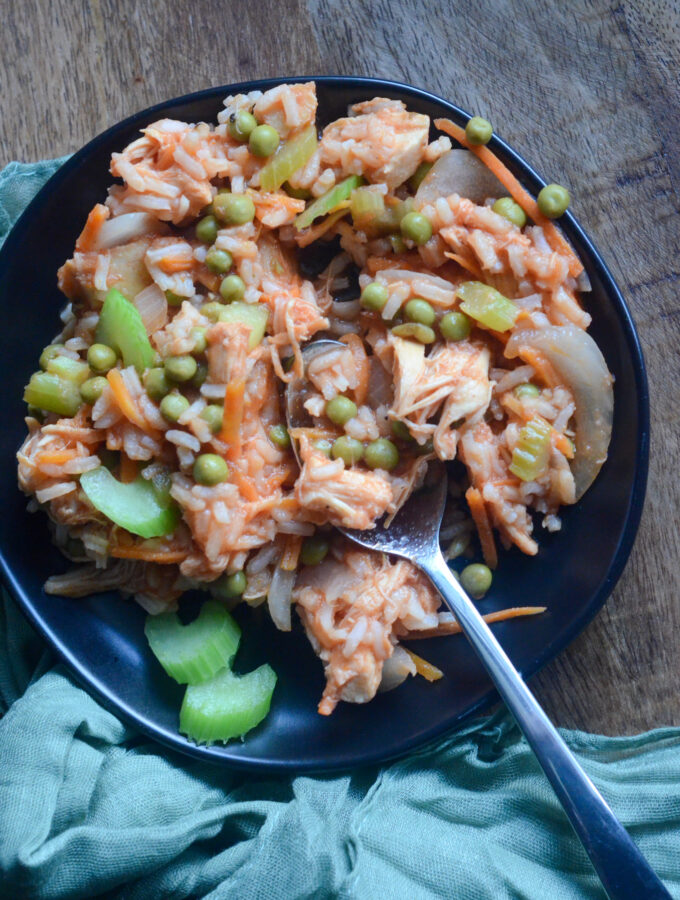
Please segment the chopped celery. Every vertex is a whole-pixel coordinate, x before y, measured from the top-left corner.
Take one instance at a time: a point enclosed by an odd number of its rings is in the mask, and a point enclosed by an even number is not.
[[[88,364],[80,360],[75,360],[65,356],[56,356],[47,363],[47,371],[65,380],[73,382],[79,386],[89,378],[91,373]]]
[[[350,198],[350,210],[355,227],[364,230],[378,228],[385,216],[385,204],[383,195],[368,187],[360,187],[353,191]]]
[[[198,684],[206,681],[226,666],[230,665],[238,647],[241,635],[240,628],[223,605],[211,599],[203,603],[199,616],[188,625],[184,626],[175,612],[146,617],[145,634],[155,656],[170,677],[182,684]]]
[[[263,338],[268,320],[269,310],[265,304],[258,303],[252,304],[239,301],[235,301],[222,307],[219,312],[219,322],[242,322],[250,327],[249,345],[250,350],[259,345]]]
[[[410,197],[404,200],[400,200],[385,207],[384,213],[380,218],[378,225],[381,231],[387,233],[398,232],[400,227],[401,220],[410,212],[414,210],[414,199]]]
[[[268,161],[260,171],[260,185],[262,190],[270,192],[278,190],[296,171],[304,166],[315,153],[318,143],[316,126],[312,124],[302,132],[280,146],[277,152]]]
[[[146,328],[136,307],[115,288],[111,288],[107,293],[96,330],[96,341],[107,345],[115,350],[122,358],[125,366],[133,365],[140,373],[154,364],[155,353],[148,339]]]
[[[364,184],[364,177],[356,175],[352,175],[340,182],[320,197],[308,204],[305,210],[297,216],[294,222],[296,229],[300,230],[311,225],[315,219],[330,213],[341,203],[348,200],[354,190]]]
[[[116,524],[128,531],[145,538],[158,537],[171,534],[175,530],[180,518],[179,510],[167,491],[159,491],[152,482],[140,476],[132,482],[125,484],[117,481],[107,468],[100,466],[81,475],[80,482],[82,489],[94,507]]]
[[[518,443],[513,451],[510,471],[523,481],[533,481],[545,471],[549,460],[552,428],[549,423],[537,415],[521,428]]]
[[[269,665],[264,665],[240,678],[227,668],[208,681],[198,685],[191,685],[187,688],[180,712],[180,731],[197,743],[211,743],[215,741],[227,741],[231,738],[240,737],[260,723],[268,713],[277,677]]]
[[[501,332],[509,330],[515,324],[519,309],[514,303],[495,289],[481,282],[472,281],[461,284],[457,290],[458,297],[463,301],[460,305],[461,310],[487,328]]]
[[[81,405],[82,401],[78,384],[71,380],[66,380],[51,372],[38,372],[33,374],[24,392],[24,401],[34,407],[63,416],[74,417]]]

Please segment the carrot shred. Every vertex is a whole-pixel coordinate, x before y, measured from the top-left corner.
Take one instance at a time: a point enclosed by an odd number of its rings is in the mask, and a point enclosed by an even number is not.
[[[561,381],[557,373],[551,364],[540,352],[528,347],[523,346],[519,348],[518,354],[522,360],[532,366],[540,379],[544,382],[547,387],[552,388],[560,385]]]
[[[418,253],[414,252],[410,252],[396,256],[382,257],[370,256],[367,258],[365,267],[368,274],[372,276],[378,272],[385,269],[403,269],[417,271],[422,267],[422,260]]]
[[[556,449],[562,453],[567,459],[574,459],[574,448],[572,443],[567,436],[553,429],[552,428],[551,436],[552,442]]]
[[[236,468],[232,468],[230,474],[231,480],[235,483],[245,500],[249,502],[254,502],[260,499],[258,492],[249,477]]]
[[[490,613],[484,615],[483,619],[489,624],[507,620],[514,618],[537,615],[546,611],[547,607],[514,607]],[[443,623],[434,628],[411,632],[401,638],[417,640],[452,635],[461,633],[462,629],[457,621]]]
[[[75,458],[79,455],[75,449],[62,449],[60,450],[54,450],[50,451],[46,450],[37,455],[35,460],[38,465],[63,465]]]
[[[110,370],[106,376],[117,404],[124,416],[131,422],[142,430],[148,433],[150,429],[144,418],[142,416],[129,392],[122,376],[120,370],[114,368]]]
[[[477,529],[485,562],[490,568],[495,569],[498,563],[498,557],[492,530],[481,493],[478,489],[471,487],[466,492],[465,496],[468,503],[473,520]]]
[[[342,218],[348,213],[349,207],[349,201],[347,201],[346,206],[343,204],[319,223],[315,225],[295,236],[295,240],[299,247],[305,247],[317,240],[326,233]]]
[[[416,672],[430,682],[437,681],[443,677],[443,672],[438,668],[422,658],[407,648],[404,648],[414,662],[416,668]]]
[[[444,256],[454,261],[464,269],[474,276],[478,280],[483,280],[483,276],[481,270],[473,261],[465,259],[462,255],[452,253],[445,251]]]
[[[193,259],[180,258],[176,257],[166,257],[159,261],[159,267],[164,273],[169,274],[190,270],[193,266]]]
[[[472,152],[500,181],[515,201],[536,224],[543,228],[546,239],[553,250],[565,256],[569,262],[569,274],[576,278],[583,270],[582,264],[569,244],[551,220],[542,214],[535,199],[525,190],[517,179],[489,148],[484,145],[479,146],[471,145],[467,142],[464,129],[447,119],[437,119],[434,124],[440,130],[446,133]]]
[[[245,380],[237,380],[229,383],[226,388],[222,426],[219,436],[229,447],[227,458],[233,460],[240,456],[241,446],[240,428],[242,423],[244,412]]]
[[[138,472],[138,463],[134,460],[130,459],[125,452],[121,451],[120,456],[120,469],[119,467],[120,480],[124,483],[130,483],[136,479]]]
[[[297,567],[302,545],[302,537],[299,535],[289,535],[286,539],[283,554],[279,565],[282,570],[289,572],[294,571]]]
[[[181,563],[186,557],[186,552],[182,551],[164,550],[151,550],[138,545],[127,547],[119,546],[110,548],[110,555],[115,558],[140,560],[150,562],[169,565]]]
[[[76,241],[75,249],[80,252],[87,252],[93,249],[102,226],[109,217],[110,213],[109,209],[102,204],[96,204],[92,209],[88,215],[86,223]]]

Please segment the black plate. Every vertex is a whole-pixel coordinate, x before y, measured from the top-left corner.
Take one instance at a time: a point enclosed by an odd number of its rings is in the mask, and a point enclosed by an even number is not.
[[[341,703],[330,719],[317,715],[316,708],[324,683],[320,664],[299,629],[288,636],[276,631],[261,610],[237,615],[245,631],[237,667],[244,670],[268,660],[279,675],[271,712],[265,723],[240,742],[207,748],[190,744],[176,731],[182,690],[165,675],[150,654],[143,633],[144,612],[133,603],[110,593],[81,600],[45,596],[41,586],[50,574],[65,570],[66,562],[51,546],[44,515],[27,515],[25,499],[16,488],[15,453],[24,436],[22,390],[43,348],[59,329],[58,313],[64,301],[56,286],[56,270],[69,256],[91,206],[105,198],[110,156],[136,137],[140,128],[165,115],[187,121],[214,121],[226,94],[272,87],[283,78],[212,89],[172,100],[135,115],[105,132],[73,156],[54,176],[28,207],[6,242],[0,257],[0,303],[4,313],[0,338],[5,424],[0,437],[1,483],[0,558],[8,586],[32,623],[67,663],[85,687],[114,712],[165,744],[195,756],[249,769],[332,770],[383,760],[406,752],[450,730],[466,716],[496,698],[489,680],[464,638],[459,636],[427,642],[426,656],[445,671],[447,677],[432,685],[416,679],[362,707]],[[555,655],[584,628],[605,601],[623,570],[638,527],[646,485],[649,423],[646,375],[637,336],[624,300],[597,251],[570,214],[560,221],[585,265],[594,289],[585,302],[594,319],[591,331],[615,376],[615,421],[609,459],[593,487],[579,504],[564,511],[562,531],[553,536],[541,531],[539,555],[531,560],[515,551],[505,554],[490,595],[479,604],[483,612],[539,601],[548,607],[546,614],[529,620],[501,623],[493,628],[518,669],[528,677]],[[344,114],[348,104],[378,95],[403,99],[412,110],[465,123],[469,115],[440,98],[412,87],[369,78],[316,78],[321,119],[328,121]],[[536,193],[545,182],[512,150],[495,136],[490,144],[529,190]]]

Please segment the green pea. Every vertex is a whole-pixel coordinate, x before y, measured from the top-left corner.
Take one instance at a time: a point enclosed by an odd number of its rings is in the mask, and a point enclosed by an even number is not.
[[[269,125],[263,124],[255,127],[250,133],[248,142],[250,151],[256,156],[262,158],[268,157],[274,153],[279,145],[280,139],[279,135],[275,128]]]
[[[476,146],[488,144],[492,136],[493,132],[491,124],[485,119],[477,116],[473,116],[466,125],[465,130],[465,135],[468,143]]]
[[[364,449],[363,444],[359,441],[346,435],[342,435],[333,442],[331,449],[331,455],[333,459],[342,459],[344,463],[348,466],[360,461],[363,455]]]
[[[200,310],[201,314],[205,316],[210,321],[214,323],[218,321],[221,312],[224,308],[223,304],[213,301],[214,302],[209,302],[203,305]]]
[[[193,474],[195,481],[199,484],[206,486],[214,486],[228,479],[229,472],[227,464],[223,458],[216,454],[208,453],[199,455],[196,459],[193,468]]]
[[[253,115],[245,109],[241,109],[230,115],[227,129],[230,136],[235,140],[242,143],[248,141],[249,136],[257,126],[257,121]]]
[[[404,312],[405,318],[411,322],[420,323],[427,326],[432,326],[436,318],[435,312],[431,304],[422,298],[415,298],[407,302],[404,308]]]
[[[233,266],[233,257],[229,252],[212,247],[206,255],[205,262],[206,266],[212,271],[219,274],[226,273]]]
[[[151,368],[144,374],[144,386],[150,398],[158,402],[170,392],[170,386],[164,368]]]
[[[421,213],[413,211],[406,214],[402,219],[400,225],[401,234],[406,240],[411,240],[417,245],[424,245],[429,241],[432,235],[432,227],[430,221]]]
[[[96,376],[85,381],[80,387],[80,394],[84,402],[93,405],[99,399],[108,383],[107,379],[102,376]]]
[[[287,180],[282,187],[286,194],[295,199],[309,200],[312,196],[311,191],[304,188],[294,188]]]
[[[226,303],[230,303],[242,299],[245,293],[245,284],[243,280],[239,275],[232,273],[224,278],[220,285],[220,293]]]
[[[413,439],[408,428],[405,423],[399,420],[391,420],[391,429],[394,436],[403,441],[412,441]]]
[[[288,449],[291,445],[291,441],[289,433],[285,426],[281,425],[276,425],[271,428],[269,432],[269,438],[275,445],[281,449]]]
[[[491,586],[493,578],[491,570],[484,564],[475,563],[467,566],[460,572],[460,580],[463,587],[473,598],[480,599],[487,593]]]
[[[195,373],[191,379],[190,382],[194,387],[199,388],[205,383],[208,373],[208,366],[202,362],[198,362]]]
[[[531,383],[524,383],[516,386],[513,393],[519,399],[535,398],[539,396],[540,392],[539,388],[535,385]]]
[[[300,553],[300,560],[303,565],[313,566],[321,563],[327,555],[330,547],[329,542],[318,534],[307,538],[303,542]]]
[[[390,471],[396,467],[399,461],[399,452],[396,446],[389,440],[385,438],[380,438],[369,443],[364,452],[364,459],[369,468],[374,469],[383,469]]]
[[[220,598],[225,599],[232,599],[241,596],[245,591],[247,584],[247,580],[244,572],[238,570],[238,572],[221,576],[211,587],[211,592]]]
[[[197,370],[197,361],[192,357],[187,355],[185,356],[170,357],[164,360],[164,367],[167,378],[175,382],[186,382],[193,378]]]
[[[193,341],[193,345],[192,354],[199,355],[205,353],[207,346],[207,338],[206,340],[207,329],[202,327],[193,327],[190,332],[190,336]]]
[[[547,217],[551,219],[558,218],[566,212],[570,202],[570,195],[567,189],[560,185],[556,184],[549,184],[540,191],[537,198],[537,202],[540,212]]]
[[[326,403],[325,412],[327,417],[335,424],[343,427],[348,421],[356,416],[358,411],[356,404],[350,399],[342,395],[338,395]]]
[[[89,347],[87,354],[87,361],[90,367],[97,373],[105,373],[115,366],[117,358],[116,352],[110,347],[101,343],[95,343]]]
[[[391,330],[393,334],[399,337],[415,340],[424,344],[429,344],[434,342],[436,337],[434,330],[430,327],[420,323],[408,323],[394,326]]]
[[[362,306],[369,311],[378,312],[382,311],[388,300],[388,292],[385,286],[377,282],[370,282],[363,290],[361,294],[360,301]]]
[[[42,369],[46,370],[48,363],[59,355],[64,349],[63,344],[53,344],[45,347],[40,355],[39,364]]]
[[[160,412],[166,420],[172,423],[177,423],[182,414],[188,409],[190,404],[186,397],[178,393],[174,392],[163,397],[160,403]]]
[[[207,405],[201,412],[199,416],[206,421],[212,433],[215,434],[221,430],[223,418],[223,407],[216,404]]]
[[[511,197],[502,197],[495,201],[492,207],[492,210],[505,218],[513,224],[521,228],[526,225],[527,219],[525,212]]]
[[[321,439],[315,443],[315,447],[319,452],[323,453],[326,457],[331,458],[332,444],[330,440],[325,439]]]
[[[412,192],[416,193],[420,185],[432,167],[434,163],[426,161],[423,161],[418,167],[415,172],[408,181],[408,185]]]
[[[466,339],[469,335],[472,329],[473,322],[468,316],[461,312],[449,312],[444,315],[439,323],[439,328],[442,335],[447,341],[460,341]]]
[[[228,192],[222,192],[217,194],[213,202],[216,215],[221,221],[228,225],[233,226],[242,225],[252,221],[255,215],[255,207],[252,198],[245,194],[235,194]]]
[[[213,244],[217,236],[219,226],[215,215],[211,214],[203,218],[197,223],[195,231],[197,239],[206,244]]]
[[[166,290],[165,293],[166,301],[170,307],[180,307],[184,301],[187,298],[177,294],[170,290]]]

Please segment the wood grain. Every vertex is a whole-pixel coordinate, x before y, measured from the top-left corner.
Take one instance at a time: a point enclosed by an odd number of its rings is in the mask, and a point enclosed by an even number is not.
[[[3,5],[4,47],[0,62],[0,165],[12,159],[31,160],[71,152],[106,127],[145,106],[207,86],[274,74],[358,74],[394,78],[428,88],[497,123],[498,131],[545,174],[572,187],[575,213],[594,237],[624,291],[638,325],[648,363],[652,402],[653,442],[648,497],[638,540],[625,574],[605,609],[575,643],[534,680],[534,689],[557,724],[608,733],[629,733],[680,721],[677,660],[680,641],[680,434],[680,317],[678,253],[678,194],[680,182],[680,20],[677,7],[663,0],[631,2],[528,0],[434,0],[425,4],[411,0],[288,0],[278,5],[259,0],[173,2],[122,0],[11,0]]]

